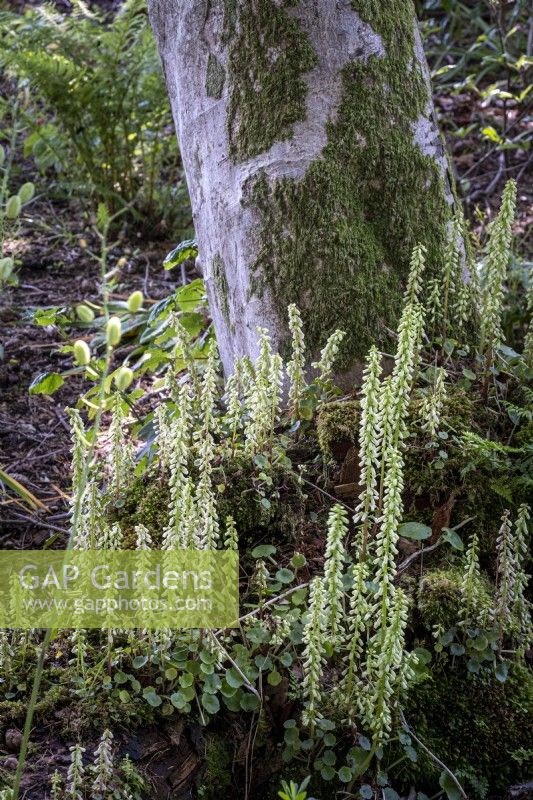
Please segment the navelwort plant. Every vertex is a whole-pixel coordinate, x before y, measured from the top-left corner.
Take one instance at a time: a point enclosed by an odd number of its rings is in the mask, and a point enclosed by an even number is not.
[[[70,748],[70,761],[65,780],[56,769],[50,780],[51,800],[100,800],[108,800],[113,797],[122,800],[132,800],[133,796],[138,797],[137,790],[145,787],[145,782],[127,756],[116,764],[115,757],[114,737],[110,729],[105,729],[95,750],[92,764],[84,764],[85,748],[78,744]]]
[[[104,637],[80,632],[68,640],[68,650],[81,700],[95,702],[94,675],[105,673],[102,687],[105,703],[122,703],[129,712],[144,703],[164,717],[176,713],[193,716],[206,726],[222,710],[253,713],[262,727],[267,717],[270,686],[294,700],[295,718],[284,725],[283,758],[311,762],[327,781],[336,776],[349,785],[377,759],[381,777],[388,752],[394,749],[407,692],[424,665],[419,651],[411,653],[412,629],[407,630],[413,573],[403,583],[399,552],[411,445],[432,455],[447,416],[457,371],[442,340],[429,339],[423,302],[426,253],[421,245],[414,250],[392,365],[383,378],[380,351],[371,348],[358,394],[360,474],[353,511],[315,485],[320,500],[313,524],[321,527],[324,513],[323,550],[309,565],[299,552],[278,565],[275,545],[261,541],[249,554],[249,537],[257,522],[266,531],[279,486],[286,481],[292,498],[310,484],[299,455],[310,439],[315,474],[320,472],[313,426],[307,424],[322,402],[338,396],[330,386],[332,357],[343,337],[336,332],[313,363],[318,375],[313,382],[308,372],[302,322],[296,306],[289,309],[293,351],[286,366],[274,350],[267,330],[259,329],[258,360],[237,359],[234,374],[222,385],[215,342],[209,339],[202,360],[192,359],[190,334],[180,328],[172,368],[158,385],[158,404],[153,411],[153,429],[128,469],[122,469],[123,443],[134,439],[140,428],[129,411],[128,385],[103,406],[112,430],[109,456],[95,458],[95,433],[73,412],[73,539],[79,547],[156,549],[225,548],[241,551],[243,610],[239,628],[227,631],[162,631],[131,636],[112,627]],[[490,657],[490,668],[502,666],[502,653],[512,649],[522,658],[531,627],[526,591],[527,507],[522,505],[514,523],[506,517],[499,536],[498,586],[492,598],[479,562],[480,532],[471,535],[458,585],[463,616],[453,622],[464,654],[471,638],[474,651]],[[140,491],[143,508],[154,498],[157,516],[129,519],[132,496],[138,509]],[[264,517],[243,522],[241,500],[248,494]],[[109,782],[108,741],[101,751],[102,783]],[[452,268],[448,265],[449,309],[457,302]],[[424,420],[422,425],[416,377],[423,373]],[[102,364],[90,353],[85,367],[101,376]],[[106,330],[113,343],[122,332],[110,318]],[[12,660],[9,641],[1,648],[8,666]],[[471,656],[468,670],[478,669],[480,661]],[[283,408],[282,386],[289,397],[289,408]],[[457,263],[450,249],[447,265]],[[449,556],[458,565],[459,550]],[[447,529],[455,544],[460,536]],[[358,736],[366,743],[358,751]],[[322,554],[323,570],[316,567]],[[483,440],[478,432],[471,441]]]

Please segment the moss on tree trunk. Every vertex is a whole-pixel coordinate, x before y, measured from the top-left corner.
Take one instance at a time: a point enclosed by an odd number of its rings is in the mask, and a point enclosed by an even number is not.
[[[433,116],[430,86],[413,7],[409,0],[345,0],[325,4],[320,0],[215,0],[202,4],[184,0],[178,9],[170,0],[151,0],[151,17],[163,60],[191,194],[203,268],[225,367],[229,372],[236,355],[255,355],[256,325],[268,325],[280,350],[287,344],[286,307],[295,301],[303,312],[308,345],[315,352],[337,326],[346,331],[340,370],[350,375],[374,340],[387,347],[387,332],[396,322],[412,247],[419,241],[427,246],[430,271],[440,262],[450,220],[452,199],[445,156]]]

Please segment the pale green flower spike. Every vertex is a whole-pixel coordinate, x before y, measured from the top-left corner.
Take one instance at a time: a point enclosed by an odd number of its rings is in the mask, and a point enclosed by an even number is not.
[[[113,494],[117,495],[126,488],[133,470],[134,462],[131,444],[127,439],[125,435],[123,425],[125,417],[123,410],[121,395],[117,392],[113,397],[112,412],[112,416],[110,428],[111,442],[110,475],[110,486]]]
[[[259,606],[262,606],[264,598],[266,594],[268,585],[269,573],[267,568],[263,559],[259,559],[256,563],[255,571],[253,577],[253,583],[254,589],[258,597]]]
[[[530,323],[529,327],[524,340],[524,345],[523,352],[522,356],[524,361],[528,367],[533,368],[533,323]]]
[[[117,521],[111,525],[107,522],[102,526],[100,538],[96,542],[97,549],[118,550],[122,548],[123,542],[123,534],[119,523]]]
[[[219,526],[216,499],[212,484],[212,474],[215,455],[215,445],[214,436],[220,427],[215,414],[217,394],[218,349],[212,340],[202,383],[200,401],[201,416],[200,427],[194,434],[198,455],[199,478],[195,496],[195,504],[197,511],[197,530],[198,546],[203,549],[216,549],[219,535]]]
[[[73,546],[78,549],[85,549],[84,537],[81,510],[85,486],[83,482],[83,477],[85,466],[88,456],[88,447],[83,422],[78,411],[74,409],[69,409],[69,413],[71,428],[71,463],[72,487],[70,503],[71,511],[71,533],[73,540]]]
[[[341,696],[343,704],[351,718],[356,709],[356,694],[363,690],[360,687],[360,666],[366,641],[367,620],[369,612],[366,583],[368,575],[368,568],[364,560],[354,564],[352,571],[354,584],[351,592],[348,619],[348,629],[345,643],[347,654],[344,659],[345,664],[341,689]]]
[[[328,520],[328,530],[324,569],[324,581],[326,596],[326,614],[328,629],[328,634],[334,644],[339,643],[341,639],[341,622],[343,615],[343,587],[342,578],[346,555],[344,544],[348,527],[348,521],[346,511],[339,503],[331,509]]]
[[[316,576],[311,583],[308,618],[303,634],[303,642],[305,646],[303,657],[303,678],[302,685],[303,695],[306,700],[305,709],[302,714],[302,722],[309,729],[312,736],[316,723],[321,717],[319,710],[322,698],[321,685],[322,668],[325,661],[323,646],[325,629],[324,624],[324,616],[326,596],[322,578]]]
[[[427,311],[428,315],[428,321],[431,327],[432,336],[434,336],[440,324],[442,307],[441,304],[441,281],[437,278],[432,278],[428,283]]]
[[[103,534],[104,514],[101,496],[96,481],[93,479],[88,481],[82,500],[82,506],[78,531],[81,535],[76,535],[73,540],[73,549],[91,549],[95,547],[95,543],[100,540]]]
[[[95,775],[92,785],[92,791],[94,794],[104,796],[111,791],[113,779],[113,754],[112,750],[113,744],[113,736],[110,730],[106,729],[102,735],[98,746],[95,752],[95,757],[93,767],[93,772]]]
[[[162,403],[156,407],[154,414],[154,426],[158,451],[159,468],[162,473],[166,473],[169,469],[172,455],[172,426],[168,419],[167,403]]]
[[[180,540],[180,529],[182,514],[182,494],[184,486],[188,478],[188,465],[191,442],[191,429],[192,421],[190,411],[191,401],[189,385],[184,385],[180,391],[178,403],[178,415],[171,423],[169,436],[172,446],[169,463],[170,469],[169,487],[170,491],[169,520],[162,537],[162,549],[173,549],[183,546]]]
[[[283,380],[283,374],[284,368],[283,361],[280,355],[276,353],[271,358],[270,380],[271,384],[271,409],[270,436],[271,441],[275,430],[280,420],[281,414],[281,399]]]
[[[374,638],[370,644],[365,674],[369,682],[369,690],[363,695],[361,704],[366,724],[373,734],[374,743],[379,746],[391,729],[393,713],[398,704],[402,692],[413,679],[414,675],[412,667],[413,657],[405,654],[405,632],[408,616],[408,601],[404,592],[397,587],[392,595],[384,636],[379,638],[380,644],[377,643],[378,637]]]
[[[71,762],[67,771],[66,792],[66,797],[70,800],[83,800],[83,796],[82,791],[85,771],[83,765],[82,758],[86,748],[76,745],[70,748],[71,756]]]
[[[446,394],[445,384],[446,370],[441,367],[435,369],[435,379],[432,389],[424,398],[420,408],[420,415],[422,422],[422,429],[427,432],[434,439],[441,421],[441,414]]]
[[[289,379],[289,404],[291,411],[291,417],[293,420],[298,418],[304,391],[306,387],[305,376],[305,346],[302,321],[300,313],[296,305],[292,304],[288,306],[289,324],[289,328],[292,335],[292,359],[288,363],[286,368]]]
[[[62,778],[60,773],[56,769],[52,775],[51,782],[51,791],[50,800],[63,800],[64,796],[62,785]]]
[[[241,397],[244,393],[244,367],[242,359],[238,359],[235,363],[235,372],[227,379],[225,390],[226,414],[225,418],[229,431],[229,441],[233,452],[238,432],[242,422],[243,408]]]
[[[87,650],[86,632],[82,629],[74,629],[70,634],[69,639],[71,646],[71,652],[74,658],[68,663],[75,664],[79,675],[85,675],[85,669]]]
[[[248,414],[248,420],[246,426],[246,440],[245,445],[246,449],[252,456],[265,449],[270,438],[272,429],[272,412],[275,402],[272,395],[276,387],[272,387],[272,354],[270,337],[266,329],[258,328],[260,352],[255,365],[255,380],[249,387],[249,393],[247,398]]]
[[[148,530],[145,526],[141,524],[136,524],[134,529],[136,536],[136,546],[135,544],[137,550],[148,550],[152,549],[152,540],[150,534]]]
[[[360,473],[360,481],[364,488],[359,496],[359,502],[355,510],[354,523],[363,525],[363,542],[361,555],[362,559],[366,558],[366,550],[369,525],[372,523],[378,500],[377,477],[379,458],[380,437],[379,433],[380,423],[380,411],[379,404],[380,394],[381,354],[374,345],[370,350],[363,376],[363,383],[361,391],[360,410],[361,414],[359,432],[360,453],[359,457]]]
[[[451,313],[453,299],[457,297],[460,285],[463,283],[462,266],[462,256],[459,247],[459,243],[461,235],[457,220],[453,220],[450,227],[449,237],[444,256],[444,262],[442,274],[441,289],[442,313],[441,317],[442,323],[442,334],[445,339],[451,325]]]
[[[525,653],[533,639],[533,632],[531,614],[531,605],[526,596],[526,592],[530,576],[526,572],[526,564],[529,558],[528,537],[528,522],[530,518],[530,507],[525,503],[520,505],[515,525],[514,548],[516,567],[516,573],[515,594],[512,609],[518,620],[520,629],[518,633],[521,640],[519,651],[521,655]]]
[[[231,550],[238,551],[238,535],[234,519],[231,515],[227,515],[225,520],[226,524],[225,536],[224,543],[224,548]]]
[[[481,284],[481,301],[480,352],[484,354],[491,360],[495,349],[503,343],[504,338],[501,322],[501,316],[504,293],[504,284],[511,252],[512,226],[515,217],[516,195],[516,182],[512,179],[507,182],[504,190],[500,210],[490,227],[486,264],[483,270]]]
[[[404,295],[404,301],[405,305],[410,305],[418,301],[420,295],[422,283],[422,277],[425,267],[425,261],[427,250],[423,245],[417,244],[413,250],[410,262],[410,267],[406,291]]]
[[[337,357],[340,346],[345,336],[345,332],[337,329],[328,339],[321,353],[319,361],[312,364],[312,367],[318,371],[317,381],[322,384],[327,382],[330,378],[332,373],[334,364]]]
[[[496,542],[497,554],[497,584],[495,605],[491,612],[492,619],[502,631],[511,632],[513,621],[512,608],[516,599],[517,560],[514,550],[514,540],[509,509],[503,514]]]
[[[461,593],[463,600],[463,606],[461,616],[460,624],[465,627],[478,626],[483,627],[486,621],[482,616],[481,606],[478,589],[480,577],[479,560],[479,542],[477,534],[475,532],[470,539],[465,557],[461,587]]]

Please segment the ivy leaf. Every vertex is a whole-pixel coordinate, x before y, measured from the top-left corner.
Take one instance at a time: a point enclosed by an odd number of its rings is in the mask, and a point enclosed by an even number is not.
[[[36,376],[29,387],[29,394],[33,395],[38,394],[51,395],[61,387],[64,383],[64,379],[60,374],[53,372],[51,373],[45,372]]]
[[[174,268],[190,258],[196,258],[198,254],[198,251],[196,239],[183,240],[177,247],[167,254],[163,262],[164,269],[169,270]]]
[[[399,535],[402,537],[418,541],[430,538],[433,529],[421,523],[413,522],[407,522],[399,526]]]

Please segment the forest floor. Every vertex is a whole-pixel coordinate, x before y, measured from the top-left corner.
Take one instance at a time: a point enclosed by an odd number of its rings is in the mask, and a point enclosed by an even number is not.
[[[87,251],[97,243],[91,240],[81,208],[55,207],[51,202],[37,202],[31,206],[31,215],[14,246],[14,254],[22,261],[19,271],[19,285],[6,289],[0,308],[0,337],[4,350],[0,363],[0,447],[3,468],[26,487],[43,503],[43,507],[33,513],[14,496],[0,498],[0,542],[3,547],[40,547],[47,538],[66,535],[70,463],[70,429],[65,408],[76,406],[83,383],[79,377],[71,376],[53,396],[29,395],[29,387],[36,376],[45,372],[64,372],[72,366],[71,354],[60,351],[70,340],[69,331],[55,325],[39,326],[32,320],[36,309],[55,307],[72,309],[82,301],[98,297],[99,266]],[[134,289],[142,289],[148,305],[166,296],[175,289],[176,275],[162,270],[161,262],[175,242],[132,243],[124,239],[110,254],[117,259],[125,256],[127,263],[121,270],[118,289],[111,299],[125,300]],[[46,228],[41,224],[46,219]]]
[[[32,205],[13,249],[21,261],[18,286],[7,289],[0,305],[0,337],[4,350],[0,360],[0,449],[3,469],[26,486],[44,505],[33,513],[12,496],[0,498],[0,544],[4,547],[39,547],[48,539],[66,534],[68,511],[70,456],[69,428],[65,408],[76,405],[81,386],[80,378],[72,377],[52,396],[30,395],[27,389],[40,373],[69,370],[71,357],[60,349],[70,341],[68,330],[53,326],[36,326],[33,319],[34,310],[53,306],[73,308],[81,301],[97,297],[98,265],[88,252],[93,245],[87,219],[80,205],[74,202],[67,204],[38,198]],[[518,213],[514,231],[520,253],[527,258],[532,254],[533,190],[532,170],[533,154],[520,150],[503,153],[496,147],[482,147],[475,133],[459,139],[452,132],[487,117],[487,110],[471,93],[435,97],[441,125],[447,139],[459,185],[469,187],[464,202],[474,233],[479,232],[497,209],[504,183],[510,176],[518,180]],[[141,289],[149,303],[169,295],[175,288],[176,273],[163,271],[161,264],[165,254],[177,243],[173,241],[143,242],[126,234],[111,256],[126,258],[127,262],[121,273],[117,299],[125,299],[132,290]],[[516,130],[525,132],[533,126],[527,115],[516,116]],[[491,112],[497,117],[504,111],[495,107]]]
[[[98,298],[99,267],[88,251],[97,247],[86,212],[77,201],[56,200],[42,194],[37,180],[37,198],[30,206],[12,251],[20,262],[18,286],[6,288],[0,302],[0,466],[34,494],[42,506],[32,511],[15,496],[0,494],[0,546],[4,548],[40,548],[68,536],[70,477],[70,428],[66,409],[77,405],[82,388],[82,379],[73,374],[53,396],[29,395],[29,387],[38,375],[45,372],[66,373],[72,366],[71,353],[62,351],[78,334],[67,326],[35,325],[34,312],[51,307],[73,309],[81,302]],[[533,153],[523,150],[504,151],[480,138],[480,119],[486,125],[501,118],[505,109],[496,106],[488,108],[478,96],[467,94],[438,94],[435,99],[441,126],[446,136],[454,168],[474,234],[482,234],[499,205],[504,183],[510,176],[518,180],[518,210],[514,231],[519,253],[529,259],[532,253],[531,224],[533,220]],[[154,781],[160,776],[161,792],[177,791],[197,768],[199,759],[194,745],[195,725],[182,735],[183,723],[172,720],[167,725],[143,727],[122,743],[124,752],[139,752],[149,764]],[[170,295],[180,277],[161,268],[165,254],[177,244],[174,240],[143,241],[127,230],[110,256],[113,263],[124,258],[113,299],[126,299],[130,292],[141,289],[148,304]],[[68,742],[62,742],[55,732],[69,710],[58,708],[33,739],[38,758],[33,764],[30,783],[25,786],[30,796],[40,797],[52,764],[69,763]],[[508,125],[513,125],[515,134],[531,132],[533,125],[526,113],[507,108]],[[461,139],[453,132],[476,128]],[[103,6],[112,10],[117,4],[103,0]]]

